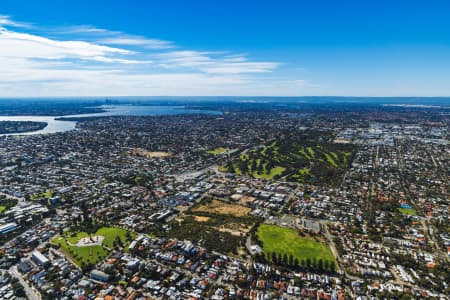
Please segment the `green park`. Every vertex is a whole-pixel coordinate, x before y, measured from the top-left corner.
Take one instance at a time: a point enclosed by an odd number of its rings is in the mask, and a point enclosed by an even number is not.
[[[310,132],[306,132],[302,135],[286,135],[282,140],[281,138],[264,145],[256,146],[252,149],[243,153],[238,157],[232,159],[220,166],[219,171],[250,176],[256,178],[265,179],[269,180],[282,178],[291,181],[306,183],[327,183],[333,185],[339,184],[340,180],[352,161],[355,149],[352,145],[340,144],[324,141],[332,137],[324,133]]]
[[[329,247],[325,244],[318,241],[311,237],[305,236],[300,236],[298,232],[294,229],[277,226],[275,225],[263,224],[259,226],[256,234],[259,241],[262,245],[266,260],[271,261],[277,260],[275,258],[280,257],[285,260],[287,259],[291,265],[295,264],[302,266],[327,270],[328,269],[334,269],[335,263],[335,259]]]
[[[416,210],[412,208],[398,208],[398,211],[403,214],[407,215],[416,216],[417,214]]]
[[[71,258],[77,265],[81,267],[97,263],[101,260],[109,256],[113,250],[121,248],[125,249],[131,241],[135,238],[136,234],[120,228],[112,227],[102,227],[94,233],[90,235],[85,232],[78,232],[66,231],[62,236],[58,236],[53,239],[52,243],[59,246],[63,252]]]

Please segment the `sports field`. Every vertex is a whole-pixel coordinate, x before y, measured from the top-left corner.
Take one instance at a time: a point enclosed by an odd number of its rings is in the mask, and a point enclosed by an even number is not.
[[[412,208],[398,208],[398,211],[403,214],[409,215],[416,216],[417,214],[416,210]]]
[[[263,249],[266,254],[271,253],[275,253],[288,256],[292,255],[295,260],[296,257],[299,261],[308,259],[318,261],[322,258],[322,261],[334,262],[335,260],[329,247],[326,245],[316,241],[309,237],[305,237],[299,236],[296,230],[267,224],[261,224],[257,231],[257,236],[263,245]]]

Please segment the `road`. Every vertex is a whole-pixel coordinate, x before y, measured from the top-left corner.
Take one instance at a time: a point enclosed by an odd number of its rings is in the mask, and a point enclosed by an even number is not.
[[[32,300],[41,300],[41,296],[39,292],[28,284],[23,278],[21,274],[18,271],[16,266],[14,266],[9,269],[9,274],[14,277],[18,279],[21,284],[23,285],[27,299]]]
[[[338,252],[335,245],[333,238],[333,236],[329,233],[327,223],[328,225],[328,221],[324,220],[320,220],[319,222],[324,230],[323,231],[324,235],[327,240],[327,244],[329,245],[331,250],[337,261],[339,270],[344,273],[346,277],[352,280],[361,280],[361,278],[356,276],[351,275],[346,272],[345,267],[342,266],[342,263]]]

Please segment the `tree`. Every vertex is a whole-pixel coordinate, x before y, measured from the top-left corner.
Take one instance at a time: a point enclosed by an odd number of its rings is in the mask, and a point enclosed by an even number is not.
[[[319,259],[317,265],[317,267],[319,271],[323,271],[323,260],[321,259]]]
[[[132,237],[129,231],[127,231],[126,234],[126,238],[127,242],[131,242],[132,241]]]
[[[11,284],[14,291],[15,296],[20,297],[26,297],[25,291],[23,286],[22,285],[17,279],[18,278],[14,278],[11,280]]]
[[[330,263],[329,269],[330,267],[330,271],[335,271],[336,267],[335,263],[336,262],[332,261]]]
[[[327,270],[328,272],[329,268],[329,262],[330,261],[326,260],[324,262],[324,270]]]
[[[292,253],[291,255],[290,253],[289,258],[288,264],[291,266],[295,265],[294,264],[294,259]]]
[[[317,269],[317,260],[314,256],[312,263],[312,265],[313,269]]]
[[[282,263],[282,255],[280,252],[277,256],[277,263],[280,264]]]
[[[306,267],[309,269],[311,266],[311,259],[308,257],[306,260]]]
[[[116,236],[115,241],[117,246],[122,247],[123,247],[123,245],[122,241],[119,236]]]
[[[277,256],[275,252],[273,252],[271,253],[272,263],[275,263],[276,265],[277,261]]]

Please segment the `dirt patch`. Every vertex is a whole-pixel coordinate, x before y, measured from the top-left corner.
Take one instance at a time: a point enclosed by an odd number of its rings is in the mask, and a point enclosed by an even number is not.
[[[221,232],[223,232],[230,233],[231,235],[240,237],[241,236],[241,232],[227,228],[223,227],[220,227],[216,229]]]
[[[168,157],[172,155],[170,152],[162,152],[158,151],[160,152],[148,152],[148,156],[153,157]]]
[[[247,225],[239,223],[231,223],[229,224],[216,227],[215,228],[219,231],[223,232],[227,232],[235,236],[241,236],[247,233],[251,230],[252,226],[253,225]]]
[[[213,213],[223,215],[229,215],[237,217],[241,217],[245,216],[249,213],[251,209],[237,204],[232,204],[217,200],[212,200],[211,202],[203,204],[192,209],[193,212],[198,212]]]
[[[206,222],[211,219],[209,218],[211,217],[199,216],[195,216],[195,220],[198,222]]]
[[[146,157],[153,158],[161,158],[168,157],[172,155],[173,154],[169,152],[157,151],[149,151],[141,148],[137,148],[129,152],[133,155]]]
[[[239,202],[244,205],[250,204],[253,203],[256,199],[255,197],[249,196],[244,196],[240,198]]]

